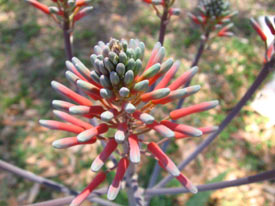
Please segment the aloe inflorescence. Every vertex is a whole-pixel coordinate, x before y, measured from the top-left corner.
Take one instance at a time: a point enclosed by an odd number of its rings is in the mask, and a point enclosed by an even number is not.
[[[24,0],[34,7],[44,13],[50,16],[60,25],[62,24],[62,21],[67,21],[70,23],[70,27],[73,28],[73,25],[78,21],[88,14],[88,13],[93,7],[87,5],[89,4],[91,0],[51,0],[51,2],[55,4],[48,6],[36,0]]]
[[[220,37],[227,36],[231,36],[234,34],[228,30],[233,27],[233,23],[231,21],[231,17],[232,17],[238,13],[235,11],[231,11],[228,2],[224,0],[201,0],[198,5],[197,7],[197,11],[194,13],[189,13],[188,15],[192,20],[194,23],[200,25],[203,30],[213,31],[217,31],[215,35]]]
[[[52,102],[55,109],[54,114],[64,122],[52,120],[39,120],[42,125],[51,129],[63,130],[75,134],[69,137],[53,141],[54,148],[61,149],[84,144],[93,144],[99,140],[104,141],[106,145],[101,153],[96,157],[91,166],[92,171],[99,172],[112,153],[119,160],[118,164],[99,173],[83,192],[74,199],[71,205],[80,205],[94,188],[104,181],[107,172],[116,170],[116,175],[108,190],[107,198],[111,200],[115,199],[120,189],[121,182],[130,163],[137,164],[141,161],[141,154],[151,153],[151,156],[157,160],[161,167],[171,174],[191,192],[196,193],[198,189],[179,170],[171,160],[161,149],[159,145],[164,141],[172,139],[177,140],[189,137],[197,137],[214,131],[218,128],[210,126],[198,128],[173,122],[172,120],[177,120],[191,114],[201,112],[213,108],[218,105],[218,101],[211,101],[185,107],[171,111],[167,116],[159,120],[152,114],[156,105],[163,105],[174,101],[179,98],[184,98],[199,91],[199,85],[182,88],[198,71],[198,67],[193,67],[172,81],[172,80],[180,65],[179,61],[174,62],[172,58],[165,59],[165,49],[157,42],[146,65],[143,60],[145,48],[144,43],[136,39],[132,39],[129,41],[112,39],[107,43],[99,42],[94,48],[94,53],[90,57],[92,65],[92,70],[88,69],[80,60],[75,57],[65,63],[68,69],[66,73],[67,79],[78,88],[78,93],[53,80],[52,86],[56,91],[73,102],[58,100]],[[96,126],[82,119],[71,115],[78,115],[88,119],[94,118],[99,122]],[[154,130],[160,137],[159,141],[155,143],[155,138],[151,138],[147,132]],[[156,82],[156,87],[150,92],[149,87]]]

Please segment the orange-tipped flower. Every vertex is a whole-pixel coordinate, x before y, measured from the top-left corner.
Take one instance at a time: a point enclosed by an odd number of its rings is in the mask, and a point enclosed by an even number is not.
[[[141,148],[147,148],[167,171],[176,177],[185,187],[194,192],[195,190],[170,159],[147,134],[145,140],[140,136],[150,131],[156,132],[165,141],[174,138],[178,140],[190,136],[200,136],[215,130],[211,127],[196,128],[180,123],[174,123],[170,119],[178,119],[190,114],[207,110],[217,105],[217,101],[206,102],[171,111],[165,118],[167,120],[159,121],[153,110],[156,104],[166,104],[191,95],[199,91],[200,85],[191,86],[184,88],[185,84],[196,74],[198,68],[194,67],[188,70],[174,80],[173,79],[180,65],[179,61],[174,62],[171,58],[165,59],[165,49],[157,42],[147,64],[143,63],[145,44],[136,39],[129,40],[131,41],[111,39],[108,43],[100,42],[94,47],[94,54],[90,55],[91,68],[85,65],[78,59],[74,57],[71,61],[66,62],[67,70],[66,77],[77,89],[78,93],[57,82],[53,81],[52,86],[56,91],[75,103],[58,100],[53,100],[54,114],[64,122],[52,120],[40,120],[41,125],[49,128],[73,132],[75,136],[54,141],[53,146],[58,149],[68,148],[72,146],[94,144],[101,140],[105,146],[103,150],[93,161],[90,169],[95,172],[102,170],[105,163],[112,154],[116,152],[112,159],[120,156],[120,162],[111,166],[105,165],[108,171],[117,170],[116,175],[111,186],[109,187],[107,197],[112,200],[116,197],[120,189],[121,182],[129,164],[138,164],[141,160]],[[156,83],[155,89],[150,91],[149,86]],[[92,118],[97,119],[98,124],[93,124]],[[82,195],[79,200],[83,201],[86,195]]]
[[[45,5],[35,0],[26,0],[26,1],[36,8],[40,10],[46,14],[50,14],[50,9]]]

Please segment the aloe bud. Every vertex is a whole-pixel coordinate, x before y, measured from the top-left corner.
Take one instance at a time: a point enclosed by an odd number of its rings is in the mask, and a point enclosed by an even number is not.
[[[101,98],[102,97],[105,99],[109,99],[113,97],[113,92],[110,90],[105,88],[101,88],[100,91]]]
[[[109,51],[109,58],[114,65],[116,65],[118,62],[118,57],[116,53],[111,51],[110,53]]]
[[[106,69],[110,72],[111,72],[116,68],[114,66],[108,57],[105,57],[104,60],[104,65]]]
[[[121,63],[118,63],[116,67],[116,71],[120,77],[123,77],[125,73],[125,65]]]
[[[101,75],[100,78],[100,84],[105,88],[111,88],[111,84],[109,78],[106,76],[105,75]]]
[[[120,83],[120,79],[117,73],[115,72],[111,72],[110,75],[110,80],[112,85],[115,86],[119,84]]]
[[[90,74],[91,78],[96,82],[100,84],[100,78],[96,71],[91,71]]]
[[[125,73],[124,82],[127,86],[128,85],[132,83],[134,79],[134,72],[131,70],[129,70]]]
[[[149,88],[149,81],[148,80],[144,80],[142,81],[141,81],[135,84],[133,89],[137,91],[147,91]]]
[[[134,70],[135,66],[135,61],[132,57],[128,62],[126,68],[128,70]]]
[[[119,95],[122,97],[127,97],[128,96],[130,92],[128,88],[124,87],[122,87],[119,91]]]

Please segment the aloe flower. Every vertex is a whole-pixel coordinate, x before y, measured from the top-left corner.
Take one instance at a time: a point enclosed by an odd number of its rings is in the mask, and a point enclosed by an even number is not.
[[[188,106],[171,111],[167,116],[160,119],[154,118],[155,105],[163,105],[174,101],[179,98],[185,98],[199,91],[200,86],[198,85],[181,88],[187,82],[199,71],[197,67],[191,68],[174,80],[172,80],[180,65],[179,61],[174,62],[172,58],[165,59],[165,49],[157,42],[146,65],[143,61],[145,47],[144,43],[136,39],[132,39],[129,41],[112,39],[107,43],[100,42],[94,48],[94,53],[90,57],[92,65],[91,70],[75,57],[65,63],[68,69],[66,73],[67,79],[78,88],[78,93],[55,81],[51,83],[54,89],[70,101],[53,100],[54,114],[63,121],[49,120],[40,120],[40,124],[48,128],[66,131],[72,133],[72,136],[54,141],[53,148],[61,149],[84,144],[93,144],[100,140],[106,143],[105,149],[92,161],[91,170],[96,173],[101,170],[105,163],[112,154],[119,159],[119,163],[113,167],[101,172],[83,192],[73,201],[72,205],[79,205],[97,185],[104,181],[104,174],[112,170],[116,170],[116,175],[108,190],[107,198],[111,200],[115,199],[121,187],[121,183],[129,165],[140,163],[142,154],[151,153],[151,157],[156,159],[162,168],[171,174],[192,193],[197,193],[197,188],[179,170],[173,162],[161,149],[159,145],[163,141],[180,139],[190,137],[197,137],[215,131],[217,127],[207,127],[197,128],[185,124],[172,122],[172,120],[180,120],[189,115],[208,110],[217,106],[218,101],[210,101]],[[158,142],[147,133],[153,129],[160,138]],[[88,120],[92,118],[97,119],[98,125],[91,125]],[[156,87],[150,92],[149,87],[156,82]],[[110,128],[114,131],[114,135],[107,135]],[[77,115],[84,118],[79,118],[72,115]]]
[[[48,15],[52,16],[57,23],[61,23],[60,22],[59,18],[68,18],[72,25],[77,21],[87,15],[88,11],[89,11],[94,7],[88,7],[88,3],[92,0],[54,0],[50,1],[53,2],[55,6],[48,6],[39,2],[40,1],[34,0],[24,0],[34,7],[39,10]]]
[[[265,57],[264,61],[266,62],[271,60],[272,57],[275,53],[275,40],[273,40],[269,46],[267,43],[267,37],[266,35],[260,26],[257,21],[254,20],[254,18],[251,18],[250,20],[253,27],[256,32],[257,32],[261,39],[265,44],[266,50]],[[269,31],[275,38],[275,27],[272,23],[268,17],[265,17],[265,23],[269,29]],[[273,18],[274,24],[275,26],[275,18]]]
[[[234,11],[233,12],[229,10],[229,4],[227,1],[223,0],[200,0],[197,9],[198,10],[195,14],[191,13],[188,14],[188,15],[194,23],[200,25],[203,30],[216,31],[216,36],[222,37],[226,37],[234,35],[229,29],[233,27],[233,23],[231,23],[231,17],[235,15],[238,12]]]

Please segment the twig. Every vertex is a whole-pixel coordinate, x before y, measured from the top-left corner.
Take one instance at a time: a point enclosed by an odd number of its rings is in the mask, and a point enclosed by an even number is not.
[[[54,190],[62,192],[66,194],[75,195],[79,194],[75,191],[61,184],[51,180],[45,178],[40,176],[36,175],[35,174],[20,168],[8,163],[1,160],[0,161],[0,169],[10,172],[16,175],[20,176],[33,182],[39,183]]]
[[[186,166],[194,159],[195,159],[197,155],[213,141],[226,127],[232,120],[240,111],[241,109],[247,102],[259,87],[261,84],[272,70],[272,67],[274,70],[275,62],[275,57],[273,57],[270,61],[265,64],[260,72],[254,82],[244,95],[240,101],[238,103],[222,122],[220,125],[218,130],[210,135],[196,148],[194,152],[190,154],[187,158],[178,165],[178,168],[181,170]],[[170,175],[168,176],[167,176],[158,183],[154,188],[157,188],[162,187],[168,183],[168,182],[174,177]]]
[[[271,170],[269,171],[263,172],[256,175],[246,177],[233,180],[229,181],[225,181],[214,183],[201,185],[197,186],[199,192],[213,190],[221,189],[231,187],[243,185],[263,181],[274,179],[275,179],[275,170]],[[153,189],[149,189],[145,191],[145,194],[150,196],[175,194],[183,193],[187,193],[190,192],[183,187],[179,187],[181,188],[171,188]]]

